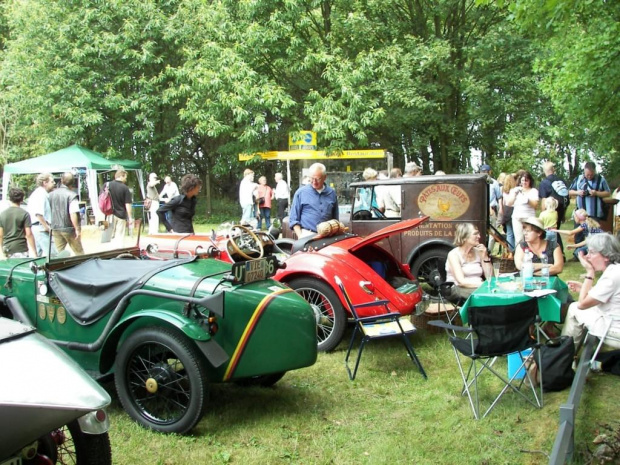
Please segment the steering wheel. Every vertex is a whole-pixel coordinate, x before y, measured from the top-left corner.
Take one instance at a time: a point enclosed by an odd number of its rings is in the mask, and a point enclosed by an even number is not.
[[[380,219],[387,219],[387,217],[376,207],[372,206],[371,209],[374,214]]]
[[[228,242],[229,248],[246,260],[250,260],[264,257],[264,249],[261,241],[255,233],[245,226],[235,225],[230,230],[230,237]],[[254,254],[258,253],[258,256],[251,256],[252,252]],[[237,229],[239,232],[235,233]]]
[[[141,258],[128,252],[124,252],[126,253],[121,253],[114,258],[117,259],[134,259],[138,260]]]

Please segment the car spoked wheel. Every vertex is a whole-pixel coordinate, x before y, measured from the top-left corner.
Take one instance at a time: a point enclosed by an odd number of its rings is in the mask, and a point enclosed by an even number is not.
[[[317,329],[318,351],[329,351],[334,349],[341,341],[344,331],[346,323],[346,318],[344,310],[335,292],[325,283],[317,279],[312,279],[305,278],[292,280],[289,285],[310,304],[314,311],[317,321]]]
[[[201,418],[206,404],[207,396],[206,374],[197,349],[183,334],[177,331],[161,327],[142,328],[130,335],[121,347],[117,361],[116,384],[119,397],[124,408],[136,421],[146,427],[162,432],[183,434],[192,429]]]
[[[112,464],[110,443],[108,433],[96,434],[87,434],[81,430],[79,422],[76,420],[51,432],[38,440],[36,454],[31,459],[27,459],[23,463],[28,464],[33,463],[42,464],[83,465],[107,465]]]
[[[433,296],[437,296],[439,291],[438,285],[444,282],[446,276],[445,267],[448,251],[444,249],[438,249],[436,250],[428,250],[415,259],[411,266],[411,272],[418,280],[423,287],[424,291]],[[439,282],[436,280],[439,276]]]

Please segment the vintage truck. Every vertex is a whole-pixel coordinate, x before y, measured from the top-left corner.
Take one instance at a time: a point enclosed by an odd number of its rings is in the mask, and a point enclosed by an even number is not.
[[[481,232],[481,243],[487,243],[487,226],[489,218],[488,184],[486,175],[446,175],[442,176],[427,175],[413,177],[354,182],[349,185],[351,209],[341,208],[340,220],[349,228],[349,232],[362,236],[367,236],[383,228],[407,219],[429,216],[430,220],[416,228],[386,237],[375,243],[388,251],[402,263],[409,265],[412,273],[427,290],[432,292],[445,278],[445,263],[447,255],[453,246],[454,232],[458,224],[468,222],[474,224]],[[389,189],[396,197],[400,196],[400,213],[389,218],[378,209],[378,199],[381,189]],[[292,238],[292,233],[285,218],[282,230],[284,237]],[[370,207],[362,208],[367,203]],[[348,210],[352,213],[341,213]]]

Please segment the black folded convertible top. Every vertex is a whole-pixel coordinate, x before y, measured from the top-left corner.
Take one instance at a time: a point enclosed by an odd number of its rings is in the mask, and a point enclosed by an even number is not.
[[[121,298],[131,291],[144,285],[150,277],[159,272],[175,266],[193,261],[196,257],[163,261],[112,259],[92,259],[79,264],[73,267],[49,273],[49,283],[52,289],[62,302],[68,312],[79,323],[84,325],[92,323],[116,307]]]

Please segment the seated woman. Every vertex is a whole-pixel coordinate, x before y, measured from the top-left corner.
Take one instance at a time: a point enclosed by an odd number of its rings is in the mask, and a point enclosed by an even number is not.
[[[478,288],[485,278],[492,276],[493,270],[491,262],[486,246],[480,243],[480,233],[476,227],[470,223],[462,223],[456,227],[454,243],[455,247],[448,254],[446,264],[446,282],[454,282],[449,300],[460,303],[464,302],[474,290]]]
[[[570,304],[562,335],[573,336],[577,348],[583,340],[586,330],[601,336],[609,321],[609,317],[613,317],[619,320],[613,323],[609,333],[620,338],[620,242],[613,235],[606,233],[600,233],[587,238],[588,255],[580,251],[578,257],[586,272],[583,283],[576,281],[568,281],[569,290],[579,293],[579,300]],[[595,273],[603,271],[595,286],[594,283]],[[610,339],[610,345],[620,349],[620,344],[614,343]]]
[[[574,211],[573,216],[575,223],[579,225],[578,227],[570,231],[555,229],[551,230],[560,234],[569,236],[570,237],[575,237],[578,233],[583,232],[585,236],[584,240],[575,244],[569,244],[565,247],[568,249],[577,249],[572,253],[577,260],[579,251],[583,251],[584,254],[588,252],[586,245],[586,238],[593,234],[603,233],[599,223],[594,219],[589,217],[585,209],[579,209]]]
[[[554,276],[562,272],[564,264],[564,260],[561,249],[558,243],[554,241],[546,240],[546,233],[542,221],[535,217],[533,217],[522,220],[524,239],[516,246],[514,258],[516,268],[521,271],[526,248],[532,252],[532,258],[534,269],[534,275],[540,275],[542,267],[541,258],[543,254],[546,254],[549,267],[549,275]]]

